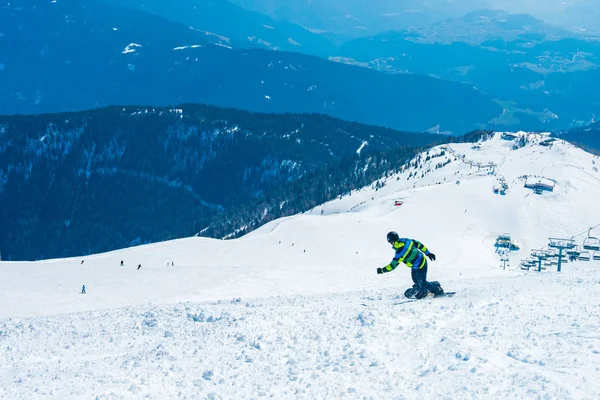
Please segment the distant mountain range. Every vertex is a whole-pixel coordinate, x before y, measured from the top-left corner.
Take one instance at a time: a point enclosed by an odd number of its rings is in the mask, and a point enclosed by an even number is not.
[[[471,12],[463,16],[449,19],[424,27],[415,27],[407,29],[406,32],[413,35],[415,40],[421,43],[446,43],[461,42],[479,46],[485,42],[502,40],[509,42],[519,39],[536,42],[572,38],[577,35],[572,31],[552,25],[526,14],[512,14],[499,10],[488,10],[484,9]]]
[[[428,28],[433,24],[442,23],[446,20],[459,18],[466,14],[476,12],[483,9],[500,10],[513,14],[528,14],[548,22],[557,23],[572,31],[580,28],[595,29],[598,33],[598,7],[597,0],[452,0],[379,0],[375,2],[367,2],[360,0],[230,0],[243,7],[268,15],[276,20],[290,22],[325,33],[343,35],[348,38],[354,38],[374,35],[387,31],[392,31]]]
[[[153,14],[126,8],[115,8],[96,1],[62,0],[56,3],[35,0],[18,4],[13,2],[0,8],[0,24],[3,33],[0,39],[0,114],[74,111],[115,104],[160,106],[188,102],[197,102],[260,112],[316,112],[354,121],[419,132],[427,130],[459,133],[488,126],[489,121],[503,110],[489,98],[467,85],[422,75],[406,74],[390,75],[298,53],[249,49],[235,41],[167,20]]]
[[[483,128],[542,130],[563,129],[588,124],[599,112],[597,71],[600,64],[600,43],[526,15],[512,15],[502,11],[481,10],[427,24],[416,23],[402,31],[392,31],[352,40],[337,47],[321,33],[272,18],[222,0],[189,0],[168,4],[161,0],[62,0],[56,3],[43,0],[15,0],[0,7],[0,114],[74,111],[116,104],[162,106],[190,101],[262,112],[317,112],[348,120],[406,130],[454,133]],[[447,17],[472,8],[472,3],[462,1],[442,4],[413,0],[400,8],[436,18],[436,11]],[[316,15],[324,18],[335,10],[362,10],[365,17],[374,13],[362,3],[321,1],[308,4],[299,0],[285,4],[291,10],[325,6]],[[279,9],[279,2],[237,2],[246,7]],[[552,4],[553,10],[587,7],[585,0],[569,4]],[[377,2],[381,12],[399,9],[395,2]]]
[[[457,17],[473,10],[472,0],[455,0],[451,2],[443,0],[380,0],[371,2],[360,0],[232,0],[235,4],[268,15],[276,20],[294,23],[318,32],[335,35],[341,35],[349,39],[353,38],[373,35],[386,30],[398,30],[413,27],[424,27],[451,17]]]
[[[330,58],[340,62],[358,65],[390,73],[402,73],[409,72],[432,75],[455,81],[471,84],[497,101],[505,109],[501,116],[492,120],[502,129],[548,130],[586,125],[600,112],[600,102],[597,95],[600,91],[600,82],[597,78],[600,62],[600,41],[570,38],[566,32],[527,16],[509,16],[504,13],[486,11],[436,25],[439,28],[384,33],[371,37],[352,40],[340,47],[338,57]]]
[[[568,26],[575,30],[579,30],[587,32],[591,34],[600,35],[600,6],[597,0],[579,0],[569,4],[565,1],[567,7],[558,10],[549,14],[548,19],[553,22]]]
[[[448,136],[407,133],[348,122],[321,115],[287,114],[259,114],[199,105],[183,105],[176,108],[111,107],[82,112],[8,117],[0,117],[0,248],[4,259],[36,259],[80,255],[196,234],[217,237],[240,234],[280,216],[297,213],[378,179],[389,170],[400,166],[427,145],[455,140]]]
[[[180,0],[176,1],[154,0],[98,0],[102,2],[117,7],[124,7],[148,12],[202,31],[208,34],[212,33],[237,41],[239,45],[274,50],[294,51],[322,56],[326,56],[332,53],[334,45],[322,35],[307,30],[297,25],[285,22],[276,21],[265,15],[247,10],[225,0]]]

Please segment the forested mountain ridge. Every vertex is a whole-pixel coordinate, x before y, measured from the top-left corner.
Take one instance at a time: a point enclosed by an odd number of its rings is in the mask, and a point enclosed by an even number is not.
[[[582,127],[553,132],[553,136],[560,138],[577,145],[589,152],[600,156],[600,122],[595,122],[595,123]]]
[[[5,259],[36,259],[84,254],[196,234],[224,237],[245,226],[247,230],[278,216],[300,212],[348,191],[370,183],[393,166],[404,162],[424,146],[456,139],[447,136],[409,133],[348,122],[317,114],[261,114],[209,106],[189,104],[174,108],[110,107],[83,112],[20,116],[0,116],[0,248]]]

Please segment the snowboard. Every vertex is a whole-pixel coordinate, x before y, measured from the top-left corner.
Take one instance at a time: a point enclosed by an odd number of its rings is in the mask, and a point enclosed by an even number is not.
[[[440,295],[434,295],[433,298],[444,297],[452,297],[457,293],[455,292],[445,292]]]
[[[437,295],[434,294],[430,292],[428,295],[421,299],[417,299],[413,296],[417,293],[413,293],[411,289],[407,289],[404,296],[409,299],[421,300],[431,298],[451,297],[455,295],[457,293],[455,292],[445,292],[441,294]]]
[[[417,299],[413,297],[407,299],[399,302],[394,303],[394,305],[407,304],[405,303],[415,302],[427,299],[439,298],[444,297],[450,297],[454,296],[457,292],[446,292],[444,293],[436,296],[431,293],[427,294],[429,295],[422,299]]]
[[[393,303],[393,305],[399,305],[408,303],[415,302],[427,299],[439,298],[448,297],[452,297],[458,292],[445,292],[440,295],[434,295],[433,293],[429,293],[427,296],[422,299],[417,299],[413,297],[406,298],[403,300]],[[366,300],[382,300],[382,298],[381,297],[375,298],[371,297],[367,297]],[[362,303],[361,304],[361,305],[366,307],[367,305],[368,304]]]

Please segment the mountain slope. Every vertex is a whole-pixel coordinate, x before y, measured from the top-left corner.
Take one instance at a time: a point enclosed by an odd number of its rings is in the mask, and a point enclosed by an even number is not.
[[[315,55],[328,56],[333,50],[334,46],[324,36],[311,32],[293,24],[276,21],[264,15],[246,10],[224,0],[191,0],[172,2],[167,2],[160,0],[97,0],[118,7],[125,7],[150,12],[176,22],[182,23],[191,27],[237,40],[247,46],[289,51],[296,51]]]
[[[501,108],[471,87],[426,76],[402,75],[392,76],[296,53],[241,49],[234,43],[139,11],[65,0],[57,3],[44,2],[17,7],[16,2],[0,9],[3,34],[0,38],[0,51],[3,68],[0,72],[0,112],[6,114],[75,111],[115,104],[136,104],[156,106],[197,102],[260,112],[316,112],[354,121],[412,131],[423,131],[439,125],[441,130],[460,133],[486,126],[488,121],[501,113]]]
[[[549,237],[573,237],[581,245],[591,226],[598,225],[597,200],[600,189],[600,174],[590,169],[597,158],[559,140],[550,147],[540,145],[548,136],[519,134],[515,136],[497,134],[481,143],[443,145],[420,154],[406,170],[383,179],[385,186],[368,187],[299,215],[276,221],[242,238],[229,241],[190,238],[79,258],[52,260],[32,263],[0,262],[0,338],[4,351],[0,353],[0,395],[15,399],[103,397],[146,398],[203,397],[212,398],[267,397],[302,399],[346,397],[350,398],[402,396],[406,398],[512,398],[541,397],[566,399],[597,398],[600,394],[594,382],[598,370],[600,301],[598,261],[565,263],[559,274],[550,263],[543,272],[522,271],[517,264],[534,248],[546,247]],[[384,237],[391,228],[422,241],[438,258],[429,264],[429,280],[439,280],[445,289],[458,291],[453,298],[403,303],[402,292],[412,284],[408,268],[401,266],[391,274],[377,275],[375,269],[388,263],[394,255]],[[505,271],[499,265],[493,241],[506,232],[522,244]],[[538,196],[523,186],[522,175],[540,175],[557,180],[555,190]],[[492,190],[502,176],[510,187],[505,196],[494,194]],[[489,175],[488,162],[496,163],[495,175]],[[85,283],[87,295],[77,293]],[[396,199],[405,203],[395,208]]]
[[[364,158],[402,146],[395,155],[397,162],[412,156],[419,146],[448,140],[435,135],[413,134],[351,123],[320,115],[268,115],[197,105],[185,105],[178,108],[111,107],[87,112],[33,116],[0,117],[0,248],[5,259],[34,259],[93,253],[136,244],[198,234],[222,237],[251,223],[264,223],[280,215],[308,209],[318,201],[326,201],[344,192],[351,182],[344,182],[346,167]],[[335,179],[328,179],[326,166],[338,171]],[[306,188],[308,178],[318,180],[319,184]],[[386,165],[372,167],[373,173]]]
[[[27,282],[30,292],[44,294],[46,308],[41,307],[37,298],[21,299],[18,295],[24,291],[19,284],[19,275],[7,275],[0,282],[5,301],[13,297],[19,301],[3,304],[2,315],[26,315],[78,311],[138,304],[150,301],[194,301],[228,299],[236,296],[257,297],[285,294],[312,294],[377,288],[381,282],[374,269],[386,265],[394,255],[384,238],[388,231],[395,230],[405,236],[419,239],[438,256],[429,276],[441,282],[446,289],[455,289],[448,282],[504,275],[494,246],[497,236],[507,233],[520,243],[520,249],[511,253],[509,270],[520,271],[518,262],[529,257],[531,249],[547,248],[549,237],[573,237],[580,247],[592,226],[600,227],[596,202],[600,187],[600,172],[593,169],[599,158],[559,140],[551,146],[539,146],[548,136],[530,134],[505,141],[500,133],[476,146],[469,142],[441,145],[420,154],[400,172],[381,177],[368,186],[337,199],[318,206],[306,213],[275,220],[239,239],[223,240],[191,238],[136,247],[90,257],[51,260],[33,263],[2,263],[2,272],[26,268],[38,278]],[[555,190],[539,195],[525,187],[525,176],[555,180]],[[89,302],[64,302],[65,296],[75,296],[81,284],[86,284],[90,292],[96,290],[111,294]],[[128,296],[128,289],[137,285],[139,274],[133,267],[140,263],[146,280],[161,281],[162,285],[146,287],[134,300]],[[384,277],[391,285],[405,287],[408,281],[405,270],[401,269]],[[493,190],[501,179],[509,186],[506,195],[495,194]],[[495,163],[494,174],[490,174],[490,162]],[[566,272],[573,264],[567,263],[562,268]],[[119,267],[120,260],[124,260],[127,268]],[[404,203],[398,207],[394,206],[396,199]],[[164,267],[173,260],[175,267]],[[61,283],[60,291],[53,285]],[[591,236],[599,236],[594,229]]]

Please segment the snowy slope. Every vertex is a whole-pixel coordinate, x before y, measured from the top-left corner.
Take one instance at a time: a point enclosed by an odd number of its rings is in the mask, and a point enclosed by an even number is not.
[[[570,269],[561,274],[536,274],[464,282],[455,298],[399,304],[393,289],[306,297],[290,296],[252,300],[148,306],[54,316],[0,320],[0,399],[31,399],[46,398],[69,399],[91,398],[108,399],[260,399],[433,399],[599,399],[600,391],[597,380],[600,369],[600,320],[599,271],[598,267],[581,272]],[[565,287],[577,288],[576,295]]]
[[[366,188],[300,215],[275,221],[240,239],[228,241],[193,238],[138,247],[77,259],[51,260],[29,263],[0,263],[0,349],[0,398],[8,398],[239,398],[372,398],[376,399],[451,398],[528,398],[599,399],[600,388],[594,381],[600,370],[600,262],[567,263],[559,275],[552,268],[541,273],[521,271],[517,264],[534,249],[546,246],[549,237],[573,237],[581,243],[589,227],[599,224],[600,175],[595,157],[560,141],[549,147],[540,146],[544,135],[528,135],[526,146],[513,150],[519,139],[505,140],[498,134],[473,149],[469,143],[440,146],[421,156],[418,165],[386,179],[383,189]],[[455,298],[403,303],[402,293],[411,283],[409,270],[402,266],[390,274],[376,276],[375,269],[387,264],[394,254],[384,239],[389,229],[423,241],[439,258],[430,265],[429,280],[438,280],[446,290],[458,290]],[[501,269],[493,242],[503,232],[518,240],[522,248],[512,254],[509,269]],[[557,183],[553,191],[538,195],[524,187],[525,175],[545,177]],[[505,196],[492,192],[501,177],[510,186]],[[87,286],[87,295],[77,294],[82,284]]]
[[[274,221],[238,240],[224,241],[202,238],[192,238],[127,249],[80,259],[51,260],[34,263],[0,263],[0,316],[35,315],[118,307],[154,302],[196,301],[226,299],[238,296],[261,297],[282,294],[311,294],[386,287],[406,288],[411,279],[404,270],[381,277],[374,274],[376,268],[386,265],[394,255],[384,237],[390,229],[422,241],[439,256],[429,272],[432,279],[441,281],[446,289],[453,289],[448,280],[506,275],[498,268],[499,260],[494,247],[496,235],[508,233],[522,244],[523,249],[512,254],[511,269],[518,269],[518,262],[528,256],[530,249],[546,246],[549,237],[570,237],[600,223],[600,215],[597,210],[600,191],[600,173],[593,169],[598,158],[566,144],[556,144],[551,148],[536,145],[542,136],[530,137],[533,144],[512,151],[513,141],[504,141],[499,133],[494,138],[481,144],[481,149],[473,150],[470,144],[455,144],[432,149],[428,155],[447,153],[390,178],[380,190],[367,188],[317,208],[305,214]],[[558,181],[554,192],[535,195],[518,178],[524,175],[541,175]],[[510,188],[505,197],[492,193],[499,177],[504,177]],[[486,165],[491,161],[498,165],[495,177],[471,164],[478,162]],[[88,294],[85,298],[76,294],[83,283],[88,287]],[[397,198],[405,203],[400,207],[393,207]],[[449,164],[441,168],[434,167],[449,160]]]

